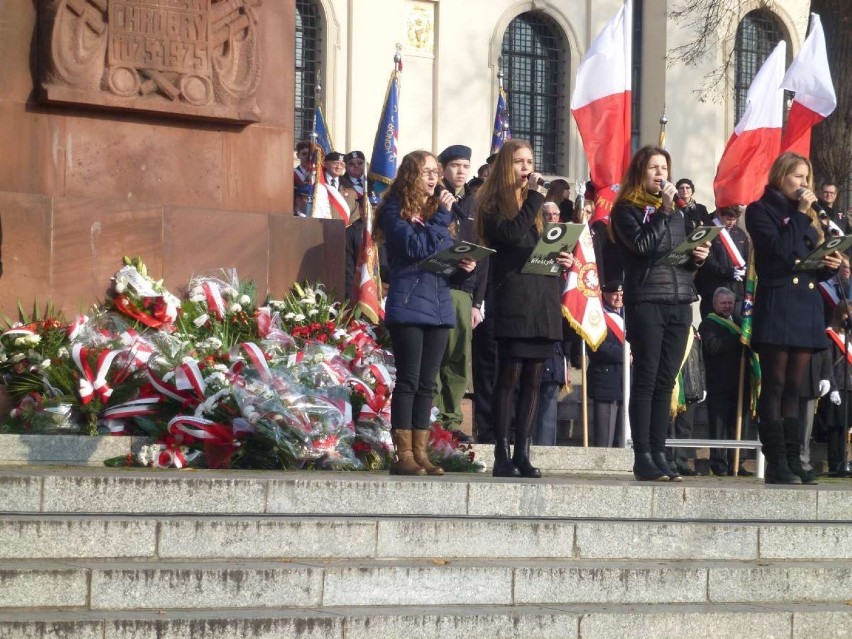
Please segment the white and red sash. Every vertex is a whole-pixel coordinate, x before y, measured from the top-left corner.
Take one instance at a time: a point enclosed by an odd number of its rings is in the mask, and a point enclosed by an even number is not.
[[[845,350],[845,346],[844,337],[838,333],[833,329],[827,327],[826,332],[832,340],[837,348],[841,353]],[[848,362],[852,365],[852,349],[848,349],[850,350],[846,350],[846,357]],[[852,347],[852,342],[850,342],[850,347]]]
[[[616,312],[605,310],[605,320],[608,331],[615,335],[620,344],[624,344],[625,338],[624,318]]]
[[[730,235],[727,229],[723,227],[719,235],[720,240],[734,266],[739,269],[744,268],[746,263],[742,255]],[[714,224],[717,226],[723,226],[718,218],[714,218]]]
[[[329,201],[333,209],[337,212],[339,216],[347,225],[349,224],[350,210],[348,204],[340,192],[335,188],[329,185],[326,185],[326,189],[329,195]]]

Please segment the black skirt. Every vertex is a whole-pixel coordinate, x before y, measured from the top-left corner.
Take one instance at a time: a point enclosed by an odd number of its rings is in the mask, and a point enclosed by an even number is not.
[[[498,348],[498,354],[500,358],[546,359],[553,357],[556,341],[544,338],[497,338]]]

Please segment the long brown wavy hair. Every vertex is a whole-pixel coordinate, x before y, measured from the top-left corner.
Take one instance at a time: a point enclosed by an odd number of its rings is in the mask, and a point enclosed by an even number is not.
[[[408,221],[419,214],[425,222],[437,211],[439,204],[437,195],[427,195],[421,185],[421,174],[427,158],[436,158],[433,154],[424,150],[416,150],[405,155],[401,161],[395,179],[383,195],[382,201],[378,206],[374,215],[373,225],[371,230],[374,241],[380,243],[383,239],[383,234],[381,230],[381,218],[385,202],[389,197],[394,196],[400,201],[400,216]],[[440,184],[440,172],[438,178]]]
[[[618,201],[626,199],[633,194],[638,192],[643,195],[648,194],[644,184],[645,180],[645,173],[651,158],[656,155],[660,155],[666,158],[669,179],[673,172],[672,162],[670,154],[664,149],[658,146],[652,145],[646,145],[638,150],[633,156],[620,186]]]
[[[510,139],[505,142],[492,165],[489,177],[481,188],[476,192],[477,212],[477,227],[480,239],[486,244],[490,242],[486,232],[489,224],[488,220],[494,218],[511,220],[518,215],[520,207],[527,195],[528,185],[524,186],[520,191],[517,190],[514,170],[513,157],[516,151],[523,148],[532,152],[532,148],[528,142],[518,139]],[[535,224],[539,234],[543,227],[541,216],[537,216]]]
[[[809,159],[801,155],[791,152],[785,152],[777,157],[769,171],[768,182],[769,185],[780,191],[785,177],[793,172],[801,164],[805,164],[808,170],[807,189],[814,191],[813,168]],[[816,229],[820,242],[824,241],[824,235],[821,223],[816,212],[810,206],[806,213],[811,219],[811,223]]]

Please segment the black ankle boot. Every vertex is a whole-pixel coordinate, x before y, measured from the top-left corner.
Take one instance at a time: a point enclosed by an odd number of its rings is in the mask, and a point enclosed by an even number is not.
[[[635,479],[639,481],[668,481],[668,476],[660,470],[653,460],[650,452],[634,452],[634,462],[633,471]]]
[[[525,438],[517,442],[516,440],[512,462],[517,468],[521,476],[529,478],[541,478],[541,471],[530,463],[529,455],[531,442],[531,438]]]
[[[801,445],[803,433],[802,425],[798,418],[792,417],[788,417],[783,419],[784,427],[784,437],[787,465],[791,472],[800,478],[802,484],[811,485],[818,484],[816,474],[804,468],[801,463]]]
[[[682,476],[667,459],[664,452],[652,452],[651,454],[652,460],[662,473],[666,475],[670,481],[682,481]]]
[[[521,473],[513,463],[509,456],[509,448],[508,439],[498,439],[495,444],[494,455],[494,463],[492,476],[497,477],[521,477]]]
[[[766,467],[764,480],[766,484],[802,484],[801,478],[790,470],[787,460],[784,436],[784,425],[783,420],[766,424],[762,422],[758,426],[760,439],[766,460]]]

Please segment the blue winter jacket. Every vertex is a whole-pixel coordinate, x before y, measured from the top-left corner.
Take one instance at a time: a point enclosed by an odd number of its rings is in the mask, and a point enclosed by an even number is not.
[[[440,250],[447,248],[453,244],[448,228],[452,218],[452,213],[440,207],[425,224],[410,222],[400,216],[400,202],[395,196],[389,196],[382,206],[380,223],[384,236],[384,243],[390,275],[389,287],[385,308],[385,323],[389,325],[396,324],[412,324],[455,327],[455,314],[451,297],[448,277],[418,268],[417,264]]]

